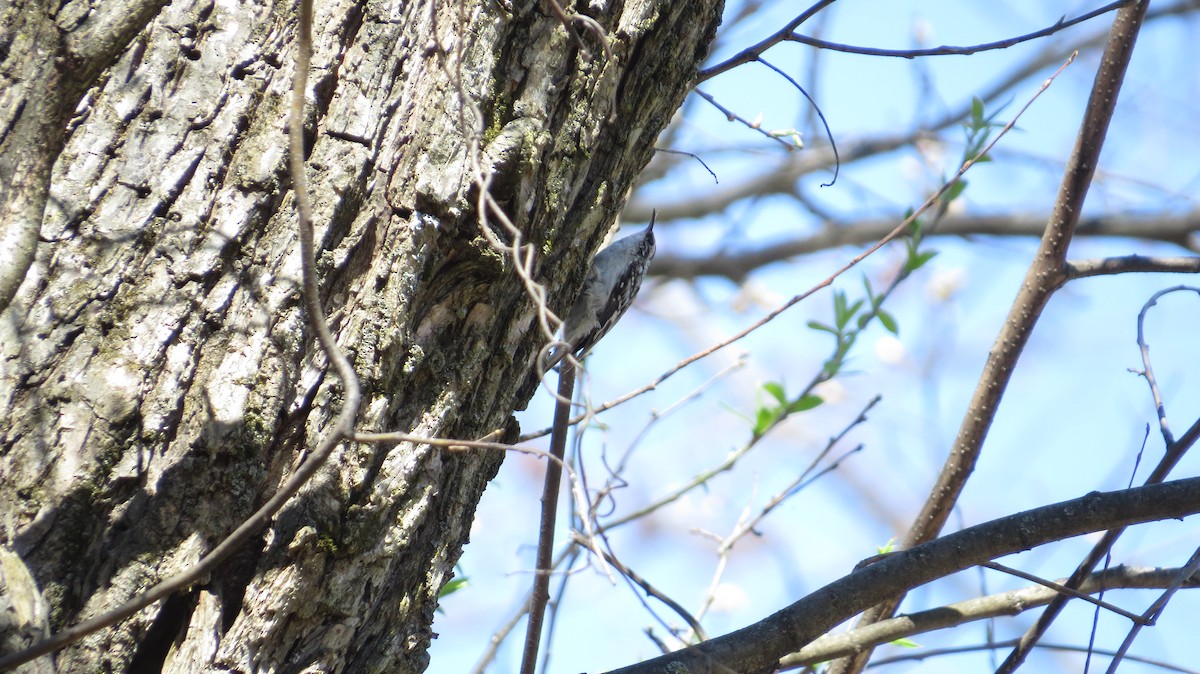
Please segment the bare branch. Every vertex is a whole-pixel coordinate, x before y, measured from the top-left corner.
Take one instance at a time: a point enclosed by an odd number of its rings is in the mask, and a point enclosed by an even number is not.
[[[1186,582],[1191,579],[1200,567],[1200,547],[1193,552],[1187,564],[1177,572],[1171,583],[1166,587],[1164,591],[1143,614],[1140,620],[1135,621],[1107,670],[1108,674],[1115,674],[1117,668],[1143,626],[1153,625],[1177,590]]]
[[[663,592],[658,589],[634,571],[623,564],[611,554],[604,551],[603,555],[606,561],[631,581],[636,584],[648,595],[657,599],[667,606],[686,622],[700,640],[707,640],[708,637],[697,619],[681,605]],[[580,545],[586,545],[586,541],[576,534],[575,541]]]
[[[708,251],[689,256],[659,254],[650,267],[649,274],[661,277],[690,279],[705,276],[722,276],[738,282],[759,268],[799,256],[843,246],[863,245],[876,241],[894,226],[894,219],[875,219],[843,223],[832,223],[810,236],[750,250]],[[1081,219],[1076,229],[1076,236],[1129,237],[1170,243],[1200,251],[1196,235],[1200,230],[1200,210],[1180,215],[1108,214]],[[1045,229],[1046,215],[1026,214],[998,215],[946,215],[939,220],[936,227],[924,233],[926,237],[951,236],[1041,236]],[[1103,260],[1067,262],[1065,272],[1071,279],[1106,274],[1128,272],[1195,272],[1198,258],[1151,258],[1139,256],[1126,256]]]
[[[694,153],[678,150],[674,150],[665,148],[655,147],[656,153],[665,153],[685,156],[689,157],[699,163],[714,179],[714,183],[719,184],[719,179],[717,175],[700,156]]]
[[[1018,643],[1018,639],[984,643],[980,645],[937,649],[923,649],[919,652],[898,655],[879,659],[873,662],[872,666],[880,666],[902,662],[921,661],[930,658],[946,655],[995,650],[1014,646]],[[1053,650],[1088,653],[1095,655],[1114,656],[1115,651],[1087,646],[1040,642],[1038,648],[1044,650]],[[1127,656],[1128,660],[1150,665],[1166,671],[1184,674],[1200,674],[1200,670],[1185,668],[1159,660],[1140,656]]]
[[[620,669],[611,674],[659,674],[685,670],[693,674],[772,671],[783,657],[800,649],[854,614],[889,597],[994,558],[1095,531],[1200,513],[1200,477],[1108,493],[1095,492],[1076,499],[1027,511],[951,533],[916,547],[887,556],[878,562],[862,568],[814,592],[757,623],[690,648]]]
[[[1150,309],[1156,305],[1159,298],[1171,293],[1183,291],[1191,291],[1200,294],[1200,289],[1187,286],[1175,286],[1155,293],[1143,306],[1138,315],[1137,326],[1137,340],[1143,363],[1143,369],[1141,373],[1150,387],[1156,410],[1165,447],[1170,447],[1176,443],[1168,423],[1164,404],[1151,363],[1149,352],[1149,346],[1145,338],[1145,319]]]
[[[790,151],[798,149],[799,145],[789,142],[781,135],[763,129],[759,122],[746,119],[716,101],[715,97],[697,88],[695,93],[723,113],[729,122],[736,121],[749,128],[778,143]]]
[[[709,79],[743,64],[757,60],[759,56],[773,46],[788,39],[793,30],[825,8],[832,4],[834,0],[820,0],[795,18],[778,31],[759,43],[743,50],[733,57],[715,66],[700,71],[697,75],[697,85]]]
[[[1066,603],[1066,599],[1058,596],[1047,607],[1034,626],[1023,635],[1017,646],[1002,666],[1011,672],[1023,661],[1024,657],[1061,611]],[[1187,450],[1200,439],[1200,419],[1198,419],[1178,441],[1168,447],[1162,458],[1146,481],[1147,485],[1160,483],[1179,461]],[[1065,584],[1070,587],[1076,587],[1110,551],[1118,538],[1124,533],[1125,527],[1118,527],[1107,530],[1100,541],[1096,543]]]
[[[958,46],[941,46],[933,48],[902,50],[876,48],[855,46],[831,42],[795,33],[788,36],[787,40],[796,42],[821,49],[871,56],[896,57],[909,59],[928,56],[955,55],[967,55],[990,50],[1005,49],[1027,41],[1049,36],[1070,27],[1104,14],[1127,6],[1137,0],[1119,0],[1080,16],[1067,20],[1061,20],[1052,25],[1034,32],[997,41],[962,47]]]
[[[966,600],[946,606],[903,615],[840,634],[826,635],[780,661],[783,669],[815,664],[836,658],[850,656],[862,649],[882,645],[898,639],[1002,616],[1013,616],[1049,603],[1059,593],[1041,585]],[[1081,592],[1094,593],[1104,590],[1167,587],[1180,575],[1181,569],[1143,568],[1131,568],[1120,566],[1107,571],[1090,575],[1080,588]],[[1193,576],[1189,588],[1200,584],[1200,579]]]
[[[1137,255],[1124,256],[1092,260],[1070,261],[1066,263],[1065,272],[1069,280],[1094,276],[1139,272],[1150,273],[1200,273],[1200,257],[1149,257]]]
[[[469,674],[485,674],[488,665],[495,659],[501,646],[511,632],[516,628],[520,621],[528,612],[530,594],[527,594],[517,608],[505,623],[492,634],[487,648]],[[571,545],[554,560],[554,568],[558,568],[565,561],[572,557],[578,551],[578,546]]]

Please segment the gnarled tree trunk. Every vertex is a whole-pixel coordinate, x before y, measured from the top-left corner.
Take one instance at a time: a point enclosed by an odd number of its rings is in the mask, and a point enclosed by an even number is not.
[[[28,230],[39,231],[36,256],[7,254],[0,266],[22,284],[0,319],[0,550],[9,610],[5,650],[120,604],[199,559],[267,499],[325,433],[341,408],[341,388],[307,325],[299,290],[301,268],[285,132],[298,15],[291,4],[193,2],[17,4],[0,13],[5,42],[0,143],[4,240],[28,242]],[[545,341],[512,260],[490,246],[480,230],[472,156],[477,150],[496,199],[537,253],[536,276],[560,311],[577,290],[594,251],[687,89],[719,21],[720,1],[576,3],[607,31],[608,54],[596,36],[575,23],[590,59],[542,2],[318,2],[306,134],[322,297],[333,328],[363,384],[358,429],[455,438],[516,437],[511,411],[526,402],[533,357]],[[503,459],[500,452],[343,443],[313,481],[249,544],[202,583],[56,655],[60,671],[301,671],[422,671],[437,597],[465,543],[477,499]]]

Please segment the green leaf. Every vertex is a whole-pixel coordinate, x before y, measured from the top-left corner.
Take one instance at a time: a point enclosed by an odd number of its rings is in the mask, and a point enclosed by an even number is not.
[[[812,320],[807,322],[807,327],[814,330],[826,332],[836,335],[839,332],[831,326]]]
[[[835,318],[845,313],[846,307],[846,297],[844,292],[840,290],[835,290],[833,294],[833,302]]]
[[[469,585],[469,578],[464,576],[464,577],[455,578],[447,582],[442,588],[439,593],[439,598],[443,598]]]
[[[809,394],[803,396],[796,400],[790,403],[787,407],[788,413],[795,413],[807,411],[815,408],[824,403],[823,399],[819,396]]]
[[[863,300],[856,300],[853,304],[847,305],[843,294],[842,298],[841,307],[837,307],[835,301],[835,325],[838,329],[840,333],[849,323],[852,318],[856,315],[863,305]]]
[[[774,382],[768,382],[763,385],[763,389],[767,391],[781,405],[787,405],[787,396],[784,388],[780,383]]]
[[[971,125],[975,128],[980,128],[986,124],[984,113],[984,102],[978,97],[973,97],[971,105]]]
[[[774,409],[762,407],[757,410],[756,417],[756,421],[753,430],[754,436],[761,436],[765,434],[775,422],[781,414],[781,409],[777,408]]]
[[[880,309],[876,315],[880,322],[886,330],[894,335],[898,335],[898,326],[894,317],[889,313]]]
[[[876,305],[876,297],[873,292],[870,282],[865,273],[862,277],[865,292],[873,307]]]
[[[915,271],[923,266],[937,255],[937,251],[924,251],[922,252],[910,257],[905,264],[905,270],[909,272]]]
[[[908,648],[919,648],[920,646],[918,643],[906,638],[900,638],[890,642],[891,644],[899,647]]]
[[[877,546],[877,554],[886,554],[890,553],[894,551],[896,547],[896,543],[894,538],[889,540],[882,546]]]
[[[943,198],[945,202],[951,202],[960,197],[967,186],[968,182],[965,180],[959,179],[952,184],[946,192]]]

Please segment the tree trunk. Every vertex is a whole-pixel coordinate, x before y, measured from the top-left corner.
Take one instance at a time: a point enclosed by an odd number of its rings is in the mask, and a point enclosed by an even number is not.
[[[3,109],[0,114],[5,236],[22,228],[21,212],[40,215],[36,257],[0,260],[22,283],[0,321],[0,568],[9,600],[5,649],[103,612],[195,562],[268,498],[326,432],[340,409],[341,390],[309,328],[300,297],[300,259],[285,139],[297,13],[291,4],[192,0],[167,5],[75,2],[0,10],[5,42]],[[306,134],[322,297],[336,337],[362,380],[358,429],[472,440],[499,428],[510,441],[517,434],[511,411],[527,402],[532,361],[544,341],[532,302],[508,257],[490,247],[480,228],[471,151],[492,174],[491,193],[537,253],[536,275],[558,312],[570,302],[596,249],[688,87],[719,21],[720,1],[577,3],[607,31],[610,53],[579,23],[573,23],[591,58],[541,2],[317,2]],[[502,452],[343,443],[313,481],[249,544],[202,583],[56,655],[59,671],[422,671],[439,589],[451,577],[481,492],[502,461]],[[60,87],[63,44],[77,48],[92,59],[71,71],[75,87]],[[51,168],[40,191],[14,184],[38,180],[38,161]],[[38,155],[14,160],[13,147]]]

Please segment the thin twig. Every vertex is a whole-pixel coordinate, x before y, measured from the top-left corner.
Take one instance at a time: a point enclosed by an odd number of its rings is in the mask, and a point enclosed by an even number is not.
[[[529,618],[520,671],[521,674],[534,674],[536,667],[550,580],[554,530],[557,512],[558,496],[561,485],[561,463],[565,454],[566,437],[576,374],[575,367],[571,359],[565,359],[560,367],[559,374],[558,400],[555,405],[554,426],[550,452],[559,462],[548,463],[543,492],[534,581],[530,599]]]
[[[614,472],[618,474],[623,473],[632,452],[656,423],[681,410],[688,404],[698,399],[710,388],[714,386],[720,381],[745,367],[747,361],[743,353],[738,359],[722,368],[691,391],[666,407],[663,411],[651,410],[649,420],[637,433],[632,440],[629,447],[622,455]]]
[[[544,631],[546,644],[553,643],[556,628],[558,624],[557,618],[561,615],[560,611],[564,605],[564,601],[573,565],[579,560],[583,551],[587,549],[587,541],[581,537],[582,545],[571,544],[567,548],[573,552],[568,556],[567,567],[558,577],[558,585],[557,590],[552,601],[548,601],[546,608],[548,615],[547,626]],[[545,674],[551,671],[549,667],[550,659],[555,649],[546,648],[541,653],[540,671]],[[551,569],[557,569],[556,565]]]
[[[1011,617],[1047,604],[1058,595],[1057,591],[1038,585],[974,598],[948,605],[902,615],[847,632],[827,634],[781,660],[781,670],[815,664],[850,655],[865,647],[879,646],[900,639],[999,617]],[[1148,589],[1168,587],[1181,573],[1180,568],[1132,568],[1119,566],[1112,569],[1091,574],[1080,587],[1081,591],[1091,593],[1120,589]],[[1195,588],[1200,585],[1200,579],[1192,578],[1188,587]],[[875,660],[871,664],[876,667],[881,661]]]
[[[985,562],[980,566],[1031,581],[1055,591],[1060,594],[1079,599],[1126,618],[1137,624],[1144,624],[1148,622],[1145,618],[1098,598],[1093,598],[1086,593],[1076,589],[1068,587],[1062,584],[1047,580],[1020,570],[994,562]]]
[[[1135,621],[1110,664],[1106,674],[1114,674],[1121,660],[1125,658],[1128,650],[1143,626],[1153,625],[1177,590],[1200,569],[1200,547],[1194,551],[1187,564],[1176,574],[1171,583],[1143,614],[1140,619]]]
[[[504,624],[493,633],[489,640],[489,644],[469,674],[484,674],[488,666],[495,658],[498,653],[499,648],[528,612],[530,594],[526,594],[519,606]],[[558,568],[565,561],[577,552],[578,546],[571,545],[554,560],[554,568]]]
[[[549,464],[559,465],[559,470],[567,473],[570,490],[576,507],[587,508],[587,502],[581,479],[575,469],[567,462],[548,451],[532,447],[479,440],[436,438],[413,435],[401,432],[384,432],[380,433],[357,433],[352,437],[355,442],[367,443],[406,442],[418,445],[427,445],[445,448],[450,451],[460,451],[468,449],[481,449],[516,452],[547,459]],[[595,537],[596,531],[593,521],[584,520],[582,524],[585,537],[590,539]]]
[[[797,89],[808,101],[818,116],[826,133],[834,159],[834,174],[828,183],[821,183],[820,187],[829,187],[835,184],[840,171],[840,158],[834,137],[822,110],[813,98],[797,81],[785,72],[760,57],[756,60],[783,77]]]
[[[821,470],[816,470],[837,444],[854,428],[867,420],[866,413],[882,399],[876,395],[866,405],[859,415],[828,441],[825,446],[802,472],[788,485],[773,496],[752,516],[748,505],[729,533],[723,538],[714,534],[703,533],[716,541],[717,563],[704,596],[702,607],[698,614],[702,618],[715,600],[720,581],[726,570],[733,547],[744,537],[755,529],[776,508],[805,487],[838,468],[847,457],[862,450],[861,444],[842,454]],[[757,436],[750,446],[757,442],[762,436]],[[698,484],[694,480],[691,489]]]
[[[720,544],[720,551],[732,548],[736,541],[754,529],[777,507],[819,478],[838,468],[847,457],[862,450],[863,446],[859,445],[842,454],[821,470],[817,470],[819,465],[851,430],[867,421],[867,415],[874,406],[880,402],[881,396],[877,395],[870,399],[857,416],[840,431],[828,440],[825,446],[802,472],[790,483],[771,498],[761,509],[757,515],[738,528]]]
[[[795,33],[788,36],[787,40],[822,49],[869,56],[896,57],[910,59],[920,57],[950,55],[968,55],[986,51],[1004,49],[1032,40],[1052,35],[1065,29],[1109,12],[1128,6],[1138,0],[1119,0],[1080,16],[1067,20],[1061,20],[1052,25],[1034,32],[997,41],[967,46],[941,46],[933,48],[900,50],[855,46],[831,42]]]
[[[700,164],[714,179],[714,183],[719,184],[719,180],[717,174],[695,153],[679,150],[655,147],[655,151],[664,153],[680,155],[690,157]]]
[[[882,666],[904,662],[921,661],[934,657],[983,651],[993,651],[998,648],[1006,648],[1019,644],[1019,639],[1009,640],[978,645],[936,649],[922,649],[918,652],[881,658],[873,662],[872,666]],[[1150,665],[1168,671],[1183,674],[1200,674],[1200,670],[1184,668],[1162,661],[1140,656],[1130,656],[1126,659],[1136,662]],[[1063,644],[1040,643],[1038,647],[1045,650],[1057,650],[1071,652],[1092,652],[1080,646]],[[1115,651],[1095,648],[1094,653],[1110,656],[1115,655]]]
[[[655,204],[663,221],[685,218],[697,218],[726,208],[737,201],[773,195],[783,195],[795,198],[797,181],[808,174],[828,168],[833,163],[832,153],[816,149],[807,152],[788,154],[785,160],[733,181],[727,180],[724,190],[710,190],[705,194],[690,194],[685,198],[670,203],[656,198]],[[1109,30],[1105,27],[1072,41],[1067,47],[1050,42],[1040,51],[974,94],[990,107],[1002,98],[1010,96],[1010,90],[1050,65],[1059,62],[1073,51],[1089,53],[1105,42]],[[907,148],[914,142],[962,122],[970,113],[971,102],[967,101],[915,131],[864,138],[842,147],[842,162],[849,163]],[[810,241],[787,244],[796,250],[784,257],[790,257],[814,250],[843,245],[857,245],[864,240],[873,240],[880,235],[867,232],[861,236],[833,234],[826,229],[826,233]],[[1185,0],[1167,5],[1153,3],[1146,15],[1146,21],[1189,15],[1197,11],[1195,0]],[[648,217],[650,206],[636,198],[625,208],[625,215],[635,219]],[[1188,238],[1193,229],[1187,229],[1173,243],[1192,248]],[[653,269],[663,269],[668,258],[659,256]],[[1045,219],[1032,235],[1040,235],[1044,229]],[[1131,230],[1130,236],[1139,236],[1140,230]],[[718,257],[711,253],[699,257]]]
[[[1165,405],[1152,366],[1149,351],[1149,346],[1145,338],[1145,319],[1150,309],[1155,306],[1160,298],[1171,293],[1183,291],[1191,291],[1200,294],[1200,288],[1185,286],[1175,286],[1155,293],[1143,306],[1138,315],[1137,326],[1137,340],[1143,364],[1143,368],[1140,373],[1146,380],[1150,388],[1155,406],[1160,429],[1164,440],[1164,446],[1169,447],[1174,444],[1174,437],[1170,429],[1165,409]]]
[[[759,56],[773,46],[786,40],[796,28],[825,8],[832,4],[835,0],[820,0],[789,22],[781,29],[765,39],[717,65],[698,72],[696,81],[698,84],[730,70],[742,64],[757,60]]]
[[[1012,672],[1023,661],[1025,656],[1065,606],[1067,599],[1060,595],[1046,607],[1034,626],[1025,633],[999,671]],[[1198,418],[1188,430],[1171,446],[1167,448],[1162,458],[1144,484],[1149,485],[1161,483],[1190,447],[1200,440],[1200,418]],[[1064,585],[1077,588],[1082,581],[1109,552],[1116,540],[1124,533],[1126,526],[1109,529],[1092,548]]]
[[[716,101],[715,97],[696,87],[695,93],[722,112],[730,122],[736,121],[772,140],[777,142],[789,151],[795,150],[799,148],[797,144],[787,141],[779,134],[763,129],[759,122],[746,119]]]
[[[634,571],[625,565],[608,552],[603,552],[605,560],[613,567],[632,582],[637,584],[646,594],[657,599],[670,608],[685,621],[701,641],[708,639],[707,635],[697,619],[681,605],[672,599]],[[587,543],[576,534],[575,539],[580,545]]]

